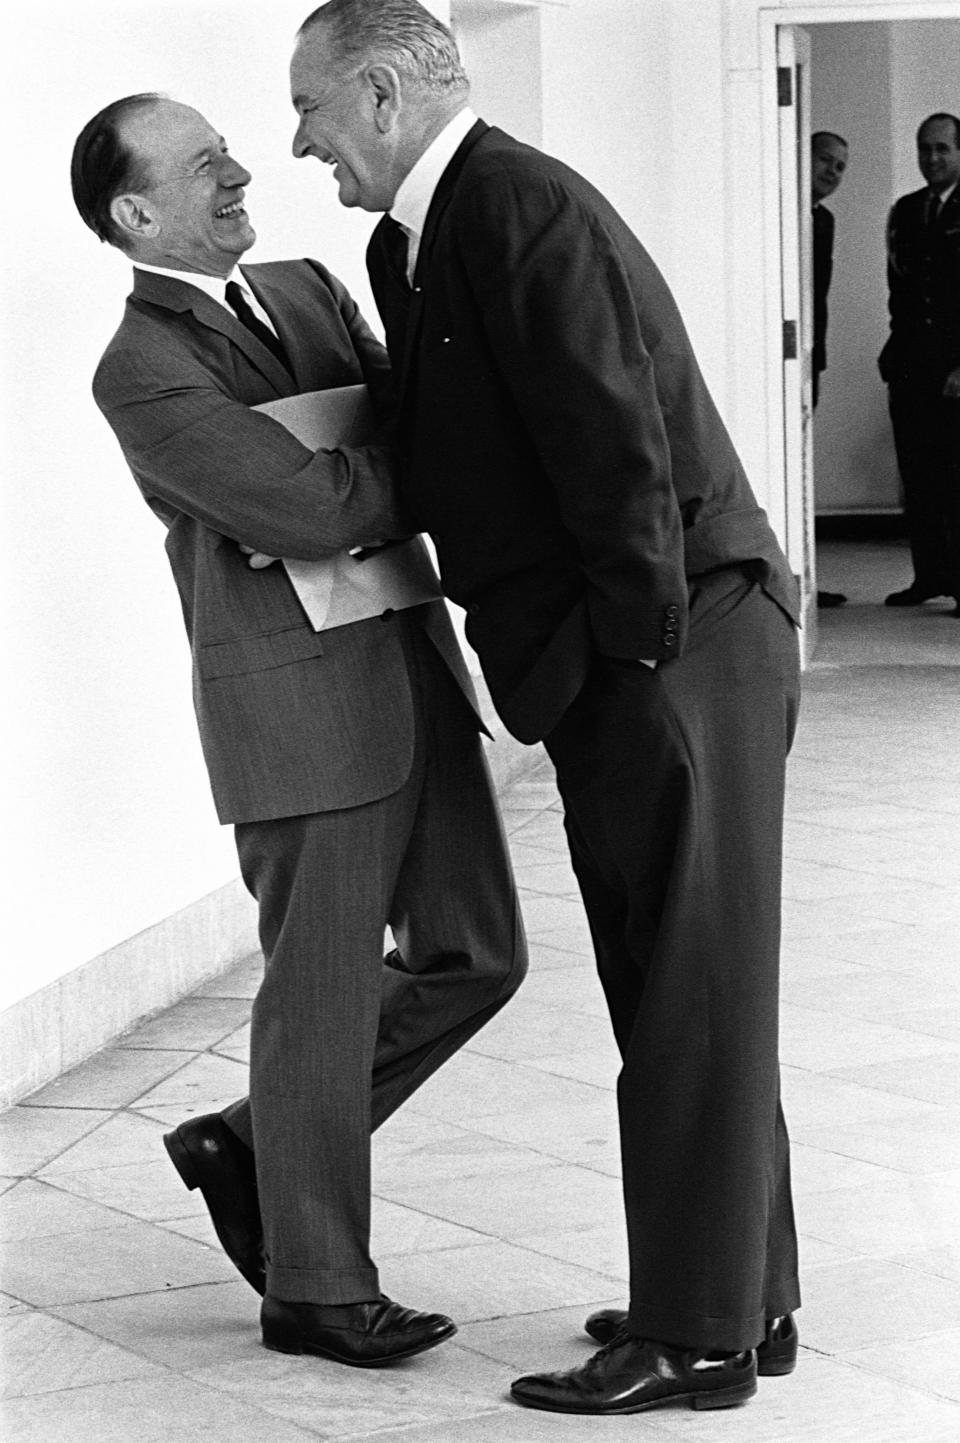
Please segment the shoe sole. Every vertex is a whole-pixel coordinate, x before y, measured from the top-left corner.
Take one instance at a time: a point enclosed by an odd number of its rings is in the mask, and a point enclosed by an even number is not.
[[[725,1388],[670,1394],[640,1403],[616,1408],[590,1409],[538,1401],[527,1400],[520,1396],[512,1394],[514,1401],[529,1408],[560,1413],[600,1416],[628,1415],[671,1404],[686,1402],[691,1407],[698,1410],[717,1409],[739,1406],[750,1400],[758,1392],[755,1379],[747,1383]]]
[[[268,1335],[265,1331],[262,1335],[263,1346],[267,1349],[293,1355],[307,1354],[326,1358],[348,1366],[369,1368],[386,1366],[426,1351],[446,1341],[458,1332],[456,1325],[452,1326],[441,1334],[381,1358],[358,1358],[345,1356],[333,1350],[302,1341],[298,1335],[284,1333],[282,1337],[276,1333]]]
[[[188,1190],[192,1191],[199,1188],[206,1204],[218,1238],[227,1256],[239,1273],[261,1298],[265,1291],[265,1274],[251,1274],[249,1270],[242,1267],[236,1258],[232,1256],[220,1232],[215,1211],[207,1198],[193,1158],[176,1130],[175,1130],[163,1136],[163,1142],[170,1159]]]

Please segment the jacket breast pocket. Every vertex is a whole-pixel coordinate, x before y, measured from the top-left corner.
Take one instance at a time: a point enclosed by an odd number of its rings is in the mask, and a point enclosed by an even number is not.
[[[203,644],[198,648],[196,657],[199,674],[206,680],[267,671],[321,655],[325,649],[320,634],[302,627],[297,627],[226,641]]]

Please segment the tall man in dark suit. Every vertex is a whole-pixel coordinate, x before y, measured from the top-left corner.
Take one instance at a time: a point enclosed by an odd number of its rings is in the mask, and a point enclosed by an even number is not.
[[[960,620],[960,118],[939,112],[924,120],[917,133],[918,164],[926,185],[900,198],[891,209],[887,230],[890,335],[879,357],[880,374],[888,386],[890,413],[902,488],[915,577],[907,588],[887,595],[888,606],[914,606],[941,595],[955,598],[955,616]]]
[[[518,1380],[513,1395],[531,1407],[596,1414],[637,1411],[680,1396],[703,1408],[739,1403],[756,1391],[756,1345],[763,1345],[766,1371],[789,1371],[797,1339],[790,1314],[799,1301],[786,1131],[779,1103],[777,1036],[783,766],[798,703],[795,584],[704,385],[675,304],[652,261],[607,201],[574,171],[474,118],[453,37],[415,0],[332,0],[304,22],[291,63],[292,96],[300,119],[293,150],[332,165],[342,204],[390,213],[374,231],[367,259],[397,378],[404,500],[437,542],[445,591],[468,611],[468,630],[504,722],[524,742],[542,739],[555,763],[571,848],[623,1064],[618,1093],[632,1284],[629,1315],[590,1321],[616,1335],[584,1368]]]
[[[220,821],[234,823],[243,878],[258,902],[266,972],[252,1011],[250,1100],[180,1126],[165,1141],[185,1183],[202,1188],[227,1251],[263,1298],[263,1340],[270,1347],[369,1367],[433,1347],[456,1331],[450,1319],[401,1307],[383,1296],[370,1250],[370,1133],[505,1002],[523,977],[525,950],[509,860],[482,750],[473,690],[442,600],[406,607],[392,548],[381,557],[365,614],[331,600],[325,628],[313,629],[283,569],[251,571],[236,542],[319,563],[359,544],[405,537],[411,528],[393,499],[390,453],[378,446],[311,451],[254,406],[298,393],[367,383],[376,402],[388,382],[389,362],[344,288],[324,267],[310,260],[236,267],[255,239],[243,202],[250,177],[205,119],[189,107],[149,94],[117,102],[93,119],[77,141],[73,165],[74,196],[86,223],[135,262],[133,294],[97,371],[93,390],[146,500],[162,522],[193,651],[195,706]],[[398,945],[382,956],[387,924]]]
[[[832,278],[835,223],[833,213],[822,202],[838,189],[847,166],[848,150],[846,141],[834,132],[818,131],[811,136],[813,327],[812,379],[813,405],[816,409],[819,397],[819,379],[827,365],[826,339],[828,320],[828,294]],[[842,593],[817,590],[818,607],[834,608],[845,603],[846,597]]]

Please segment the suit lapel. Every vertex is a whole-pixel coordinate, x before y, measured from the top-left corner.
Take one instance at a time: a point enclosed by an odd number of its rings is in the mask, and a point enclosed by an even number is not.
[[[421,238],[413,280],[413,286],[405,328],[402,354],[399,364],[399,395],[402,408],[413,369],[413,359],[422,319],[424,299],[432,257],[439,226],[453,196],[463,171],[475,146],[491,128],[479,119],[467,134],[444,171],[432,198]]]
[[[206,293],[190,283],[186,276],[183,282],[161,275],[135,268],[134,298],[180,313],[190,312],[198,322],[219,333],[243,352],[252,365],[263,374],[281,396],[290,395],[295,388],[295,382],[287,370],[271,351],[248,330],[225,306],[221,306]],[[269,307],[265,307],[272,320],[273,316]]]

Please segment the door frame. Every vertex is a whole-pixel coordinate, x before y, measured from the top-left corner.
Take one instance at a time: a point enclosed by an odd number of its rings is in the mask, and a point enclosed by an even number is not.
[[[808,463],[787,448],[802,445],[790,417],[802,409],[802,367],[784,362],[784,319],[800,320],[800,316],[784,317],[783,300],[784,252],[781,225],[781,196],[783,192],[783,167],[778,96],[778,32],[782,29],[805,29],[826,24],[907,21],[939,19],[960,20],[960,0],[863,0],[859,3],[786,4],[758,8],[762,123],[765,337],[768,474],[772,482],[768,508],[775,530],[786,540],[789,562],[809,594],[804,597],[807,624],[803,639],[804,660],[809,661],[815,642],[816,600],[815,568],[805,579],[801,537],[792,533],[787,519],[811,512],[811,527],[814,498],[812,447],[808,447]],[[787,397],[790,386],[796,388],[796,396]]]

